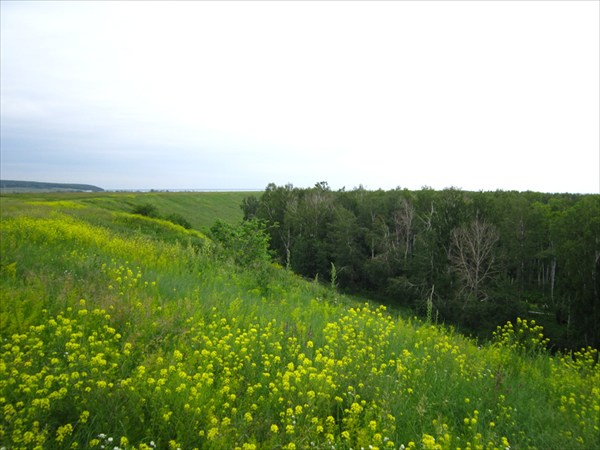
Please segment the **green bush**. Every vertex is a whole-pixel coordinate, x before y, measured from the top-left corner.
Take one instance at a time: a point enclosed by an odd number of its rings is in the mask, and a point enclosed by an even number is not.
[[[154,218],[158,218],[160,216],[157,207],[149,203],[142,203],[144,204],[137,205],[133,208],[132,213],[137,214],[145,216]]]
[[[191,223],[183,216],[180,214],[176,213],[172,213],[167,216],[166,219],[167,220],[173,223],[181,226],[185,228],[186,229],[191,229],[192,227]]]
[[[271,262],[271,253],[269,249],[269,237],[262,222],[257,220],[244,221],[238,225],[232,225],[218,219],[210,229],[213,239],[222,246],[224,255],[233,259],[236,264],[246,267],[251,266],[262,266]]]

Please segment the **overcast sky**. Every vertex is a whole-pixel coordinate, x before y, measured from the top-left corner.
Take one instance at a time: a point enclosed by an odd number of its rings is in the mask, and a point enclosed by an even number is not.
[[[368,1],[204,2],[80,1],[1,1],[1,178],[6,179],[94,184],[107,189],[262,189],[270,182],[307,187],[326,180],[333,189],[363,187],[370,189],[458,187],[467,190],[522,190],[600,193],[600,52],[599,1]]]

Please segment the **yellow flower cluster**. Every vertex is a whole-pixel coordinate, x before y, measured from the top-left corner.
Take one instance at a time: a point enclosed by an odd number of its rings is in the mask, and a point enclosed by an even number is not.
[[[499,325],[493,335],[495,341],[498,345],[531,354],[539,353],[544,351],[550,340],[545,338],[543,332],[543,327],[536,324],[535,320],[528,321],[527,319],[517,318],[514,326],[510,321],[501,327]]]
[[[30,327],[29,333],[14,334],[2,344],[0,362],[0,405],[4,413],[0,428],[0,441],[10,438],[11,448],[29,448],[36,445],[46,449],[50,441],[58,442],[60,448],[67,448],[75,429],[89,424],[92,408],[97,402],[109,399],[114,391],[122,356],[121,336],[110,324],[110,315],[103,309],[87,310],[85,300],[81,300],[77,309],[70,308],[63,314],[48,318],[45,324]]]
[[[2,222],[2,258],[9,258],[0,279],[4,286],[27,286],[19,294],[41,296],[50,307],[25,320],[17,314],[12,331],[0,323],[0,448],[21,449],[229,449],[453,449],[564,448],[600,448],[600,373],[597,350],[589,348],[570,355],[543,355],[546,340],[536,322],[521,320],[498,329],[494,346],[482,346],[442,328],[392,316],[384,307],[307,298],[308,287],[295,281],[265,289],[256,289],[256,277],[222,269],[195,250],[176,244],[162,246],[138,236],[124,237],[60,213],[48,218],[15,217]],[[20,247],[35,250],[69,269],[62,279],[71,283],[64,288],[33,290],[49,272],[32,274],[21,266],[26,259]],[[79,294],[83,278],[72,274],[86,267],[97,282],[85,285],[91,295]],[[548,430],[533,435],[531,430],[542,425]],[[23,301],[15,294],[10,301]]]
[[[407,348],[391,359],[391,337],[398,324],[380,307],[351,308],[336,321],[327,323],[320,336],[313,336],[319,345],[285,333],[275,319],[264,323],[257,316],[250,321],[226,317],[214,307],[204,320],[187,320],[184,342],[169,352],[138,365],[131,365],[131,343],[125,342],[111,323],[111,315],[101,309],[88,309],[86,300],[81,300],[78,305],[21,335],[14,335],[2,346],[0,399],[4,413],[0,438],[11,441],[11,448],[27,448],[31,445],[69,447],[98,447],[107,443],[98,437],[84,442],[74,436],[97,436],[99,429],[108,429],[124,398],[133,409],[137,426],[147,426],[162,446],[174,448],[228,447],[244,438],[238,448],[306,447],[310,441],[317,447],[341,445],[345,448],[397,448],[398,424],[407,408],[419,387],[415,382],[433,358],[425,358],[423,367]],[[443,448],[461,441],[449,437],[452,430],[445,424],[438,429],[438,436],[423,434],[422,448]],[[476,410],[473,416],[464,421],[467,434],[473,433],[478,414]],[[123,436],[120,440],[122,448],[131,448],[132,436]],[[417,414],[425,414],[427,407],[420,399],[415,408]],[[458,352],[453,346],[443,345],[434,351]],[[391,397],[382,391],[382,380],[386,380]],[[150,445],[138,438],[138,449]],[[404,386],[413,382],[414,389]]]

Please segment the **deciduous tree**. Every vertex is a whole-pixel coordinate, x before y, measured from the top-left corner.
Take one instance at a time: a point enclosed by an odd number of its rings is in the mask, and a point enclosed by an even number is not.
[[[499,238],[496,228],[491,224],[478,218],[468,225],[454,229],[452,233],[452,241],[450,254],[451,268],[457,274],[463,285],[461,292],[466,293],[465,302],[471,299],[485,300],[488,296],[483,288],[486,281],[490,278],[494,271],[495,260],[494,247]]]

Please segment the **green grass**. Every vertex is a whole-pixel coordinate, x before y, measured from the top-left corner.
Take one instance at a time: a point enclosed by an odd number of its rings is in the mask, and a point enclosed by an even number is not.
[[[254,266],[252,270],[233,265],[201,231],[188,230],[166,221],[128,214],[133,204],[151,202],[166,216],[184,205],[200,205],[195,197],[209,196],[216,212],[219,202],[233,205],[232,197],[216,194],[59,194],[2,197],[0,284],[0,447],[14,449],[115,448],[140,449],[238,449],[481,448],[591,449],[600,447],[600,370],[595,349],[588,349],[573,357],[545,354],[538,325],[522,321],[500,329],[494,344],[479,347],[475,342],[446,329],[395,313],[375,304],[346,297],[318,283],[307,282],[275,265]],[[208,216],[188,216],[189,221],[207,228]],[[234,222],[233,208],[226,214]]]
[[[180,214],[188,220],[195,229],[206,230],[219,218],[229,223],[235,223],[241,220],[243,216],[240,206],[244,197],[251,195],[257,195],[261,193],[243,192],[155,192],[146,193],[126,192],[102,192],[100,193],[87,193],[7,194],[0,196],[3,214],[8,215],[15,210],[19,213],[23,213],[23,208],[32,203],[36,206],[44,206],[64,209],[78,205],[90,207],[95,213],[110,211],[119,212],[130,212],[137,206],[144,204],[150,204],[156,207],[162,216],[174,213]]]

